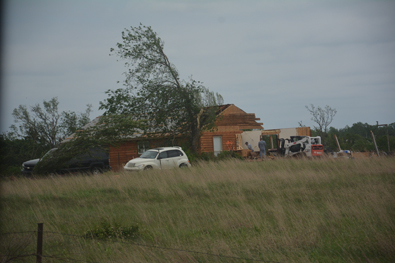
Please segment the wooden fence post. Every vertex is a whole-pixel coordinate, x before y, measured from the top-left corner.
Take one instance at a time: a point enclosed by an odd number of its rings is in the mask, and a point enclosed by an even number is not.
[[[38,263],[42,263],[42,257],[43,233],[43,223],[38,223],[37,241],[37,247],[36,262]]]

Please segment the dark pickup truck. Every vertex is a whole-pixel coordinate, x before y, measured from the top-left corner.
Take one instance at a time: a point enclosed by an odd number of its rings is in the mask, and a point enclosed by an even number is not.
[[[109,157],[108,153],[104,150],[100,148],[91,148],[88,153],[82,154],[73,158],[65,165],[54,170],[53,173],[60,174],[72,173],[79,172],[89,172],[93,174],[98,174],[111,169],[109,165]],[[41,159],[34,159],[24,162],[22,165],[22,174],[27,175],[32,175],[34,168]],[[54,148],[49,151],[42,157],[49,155],[58,148]]]

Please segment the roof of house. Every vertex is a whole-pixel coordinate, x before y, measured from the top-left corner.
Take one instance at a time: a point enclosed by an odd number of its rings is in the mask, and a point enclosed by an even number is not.
[[[216,114],[217,116],[221,115],[223,116],[217,124],[223,126],[235,126],[241,129],[263,129],[263,123],[255,122],[261,118],[256,118],[254,113],[247,113],[233,104],[223,104],[225,105],[213,106],[214,107],[218,107]],[[83,130],[95,126],[99,121],[101,116],[95,118],[90,122],[81,128]],[[143,136],[143,132],[137,133],[127,136],[133,138],[138,138]],[[75,134],[72,134],[63,140],[62,143],[71,140]]]
[[[250,129],[263,129],[263,123],[257,123],[261,119],[256,117],[254,113],[247,113],[233,104],[228,104],[226,105],[219,105],[220,109],[217,115],[221,115],[221,118],[218,119],[216,123],[217,126],[231,126],[236,127],[241,130]]]

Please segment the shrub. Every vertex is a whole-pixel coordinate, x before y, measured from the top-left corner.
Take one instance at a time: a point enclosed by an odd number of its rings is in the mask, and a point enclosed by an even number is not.
[[[243,160],[243,157],[237,153],[233,151],[223,151],[221,152],[217,155],[217,156],[216,160],[219,161],[235,158],[238,159]]]
[[[84,236],[86,238],[91,238],[104,240],[109,239],[115,238],[132,239],[137,238],[139,229],[138,225],[136,225],[128,227],[122,227],[120,224],[116,223],[111,223],[107,220],[106,219],[102,219],[99,224],[100,225],[95,226],[94,229],[87,231]]]
[[[7,167],[3,170],[0,171],[0,176],[2,177],[6,177],[16,175],[20,175],[21,173],[21,168],[19,167],[14,166],[10,166],[8,167]]]

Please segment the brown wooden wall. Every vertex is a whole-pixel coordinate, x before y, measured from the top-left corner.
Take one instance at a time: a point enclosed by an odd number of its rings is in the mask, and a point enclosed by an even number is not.
[[[199,142],[199,151],[202,152],[214,152],[214,148],[213,139],[214,136],[222,136],[222,147],[223,151],[236,150],[236,134],[240,134],[243,132],[241,131],[228,131],[226,132],[222,131],[218,131],[216,132],[204,132],[201,136]]]
[[[296,135],[303,136],[311,136],[311,132],[310,127],[299,127],[298,126],[297,131],[298,134]]]
[[[117,147],[110,147],[109,156],[110,160],[109,163],[113,171],[117,171],[119,170],[130,160],[138,157],[138,152],[137,141],[128,141]]]
[[[258,123],[257,120],[259,120],[259,118],[255,118],[255,114],[248,114],[244,113],[242,114],[234,114],[224,115],[220,117],[216,123],[217,126],[238,126],[242,129],[262,129],[262,123]]]

